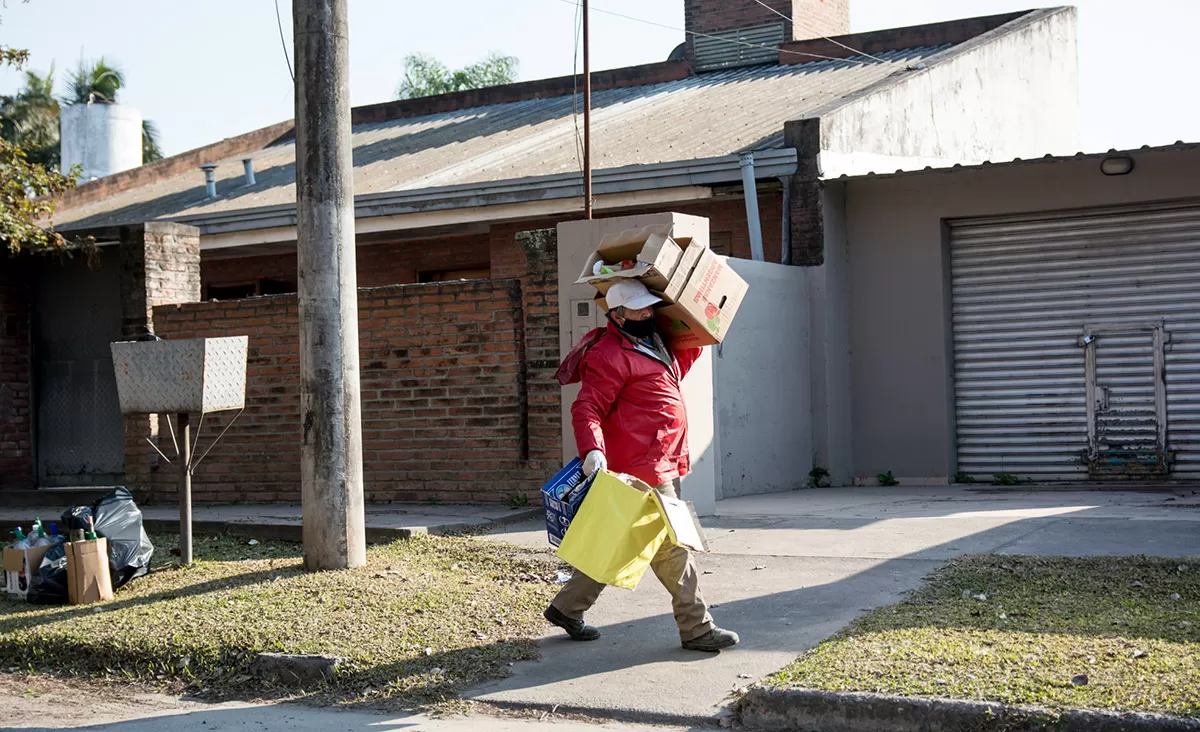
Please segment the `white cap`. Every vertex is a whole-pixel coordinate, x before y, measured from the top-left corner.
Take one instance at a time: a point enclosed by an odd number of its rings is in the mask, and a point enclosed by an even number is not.
[[[646,308],[662,302],[661,298],[651,293],[642,282],[634,279],[623,279],[612,285],[604,297],[609,309],[620,307],[636,310]]]

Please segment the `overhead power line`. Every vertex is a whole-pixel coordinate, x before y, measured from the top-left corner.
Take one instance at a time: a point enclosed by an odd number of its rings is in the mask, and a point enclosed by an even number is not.
[[[886,61],[863,51],[856,49],[827,36],[822,35],[814,28],[801,21],[789,17],[785,14],[773,7],[760,0],[754,0],[758,4],[782,18],[790,23],[799,25],[806,30],[820,38],[849,51],[881,63],[887,63]]]
[[[281,17],[279,5],[279,0],[275,0],[275,7],[277,18],[277,23],[280,36],[281,44],[287,65],[289,75],[294,83],[295,79],[290,54],[287,48]]]
[[[592,6],[593,11],[616,17],[698,37],[707,38],[719,42],[764,50],[776,51],[781,54],[841,62],[848,61],[864,65],[868,62],[853,58],[841,58],[824,55],[779,48],[772,46],[741,41],[695,31],[687,30],[605,9]],[[574,0],[558,0],[573,6],[577,4]]]

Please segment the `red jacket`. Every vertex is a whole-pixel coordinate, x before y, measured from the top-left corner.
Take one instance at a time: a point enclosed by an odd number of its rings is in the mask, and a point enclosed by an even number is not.
[[[572,408],[572,420],[580,457],[593,450],[604,452],[610,471],[632,475],[654,487],[688,475],[690,467],[687,438],[687,415],[679,383],[702,353],[700,348],[673,351],[670,366],[641,350],[611,322],[604,336],[588,350],[580,368],[582,389]]]

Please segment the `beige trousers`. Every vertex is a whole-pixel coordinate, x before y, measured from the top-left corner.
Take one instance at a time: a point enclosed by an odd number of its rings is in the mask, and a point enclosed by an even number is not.
[[[672,598],[674,615],[682,641],[686,642],[704,635],[714,628],[714,624],[698,587],[698,571],[690,552],[684,547],[664,544],[652,560],[651,569]],[[605,586],[576,570],[572,577],[553,600],[552,605],[569,618],[582,621],[584,613],[594,605]],[[674,498],[678,496],[678,481],[655,487],[660,494]]]

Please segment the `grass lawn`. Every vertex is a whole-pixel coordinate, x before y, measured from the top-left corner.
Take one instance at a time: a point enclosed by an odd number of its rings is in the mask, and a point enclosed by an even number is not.
[[[904,602],[865,615],[767,681],[774,686],[996,701],[1010,704],[1158,712],[1200,717],[1200,561],[1154,558],[1048,558],[987,555],[962,558],[936,572]]]
[[[277,542],[250,545],[243,539],[196,537],[196,563],[187,569],[171,566],[175,536],[154,536],[156,566],[150,575],[130,582],[110,603],[81,607],[45,607],[0,600],[0,670],[47,671],[126,681],[134,680],[216,696],[271,695],[247,675],[248,666],[258,652],[305,653],[337,656],[346,659],[333,686],[321,692],[325,701],[385,701],[394,706],[412,706],[452,699],[468,685],[507,674],[510,663],[537,657],[532,639],[544,629],[541,613],[556,589],[558,562],[552,555],[463,538],[419,537],[369,549],[366,568],[342,572],[304,573],[299,545]]]

